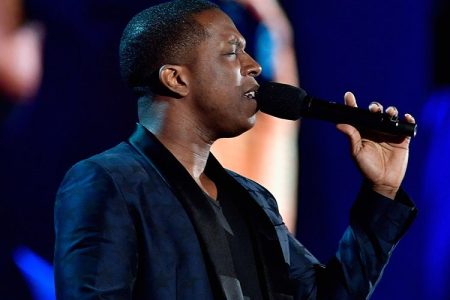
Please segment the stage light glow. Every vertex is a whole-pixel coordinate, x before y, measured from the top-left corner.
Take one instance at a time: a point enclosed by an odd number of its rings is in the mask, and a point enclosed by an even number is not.
[[[51,264],[32,251],[32,250],[24,246],[23,246],[16,249],[13,254],[13,258],[15,263],[22,273],[28,284],[34,300],[56,300],[53,276],[53,268]]]

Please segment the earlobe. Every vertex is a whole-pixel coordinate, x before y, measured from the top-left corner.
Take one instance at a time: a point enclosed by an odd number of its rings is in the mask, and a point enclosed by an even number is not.
[[[167,89],[176,94],[182,97],[186,96],[189,93],[187,76],[186,71],[184,67],[179,65],[170,65],[166,64],[161,67],[159,71],[159,77],[160,81]]]

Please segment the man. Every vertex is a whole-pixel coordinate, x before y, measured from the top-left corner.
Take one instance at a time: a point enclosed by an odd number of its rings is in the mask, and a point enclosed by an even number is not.
[[[399,187],[406,169],[409,139],[387,143],[361,138],[359,131],[348,125],[338,125],[339,129],[349,136],[354,157],[367,181],[352,209],[350,225],[341,241],[336,257],[326,265],[320,264],[287,230],[278,212],[275,200],[268,191],[254,182],[222,168],[209,151],[214,140],[239,135],[254,126],[257,107],[254,94],[258,87],[255,77],[261,72],[260,66],[245,52],[245,41],[229,18],[213,4],[198,0],[179,0],[150,8],[134,17],[124,31],[120,48],[122,74],[130,86],[138,93],[139,124],[130,139],[105,152],[78,163],[68,172],[58,192],[55,213],[56,240],[55,271],[58,299],[366,299],[372,292],[395,244],[413,219],[416,210]],[[348,105],[356,105],[353,95],[348,93],[345,98]],[[372,111],[382,110],[381,105],[373,104]],[[388,111],[392,115],[398,114],[392,106]],[[407,120],[414,123],[413,117],[408,115]]]

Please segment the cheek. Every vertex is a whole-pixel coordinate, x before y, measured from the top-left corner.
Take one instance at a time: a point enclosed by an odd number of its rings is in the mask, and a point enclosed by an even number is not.
[[[214,65],[212,65],[212,72],[211,72],[216,79],[220,80],[220,84],[231,87],[240,86],[242,78],[241,73],[240,65],[237,61],[228,62]]]
[[[233,73],[235,73],[234,76],[235,80],[234,84],[235,82],[235,86],[241,86],[241,81],[243,77],[241,75],[240,69],[238,69]]]

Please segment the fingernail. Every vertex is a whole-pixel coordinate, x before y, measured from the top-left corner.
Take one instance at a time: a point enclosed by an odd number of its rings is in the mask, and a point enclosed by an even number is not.
[[[378,102],[374,101],[370,103],[369,106],[369,110],[376,109],[381,110],[382,108],[382,107]]]
[[[392,111],[392,110],[397,113],[398,111],[395,107],[391,106],[387,108],[386,111],[387,112]]]
[[[405,117],[408,118],[409,118],[415,123],[416,122],[414,117],[411,115],[407,113],[406,115],[405,113]]]
[[[390,115],[390,119],[391,121],[395,121],[395,122],[399,120],[398,113],[398,111],[396,107],[392,106],[391,106],[387,108],[385,112]]]

